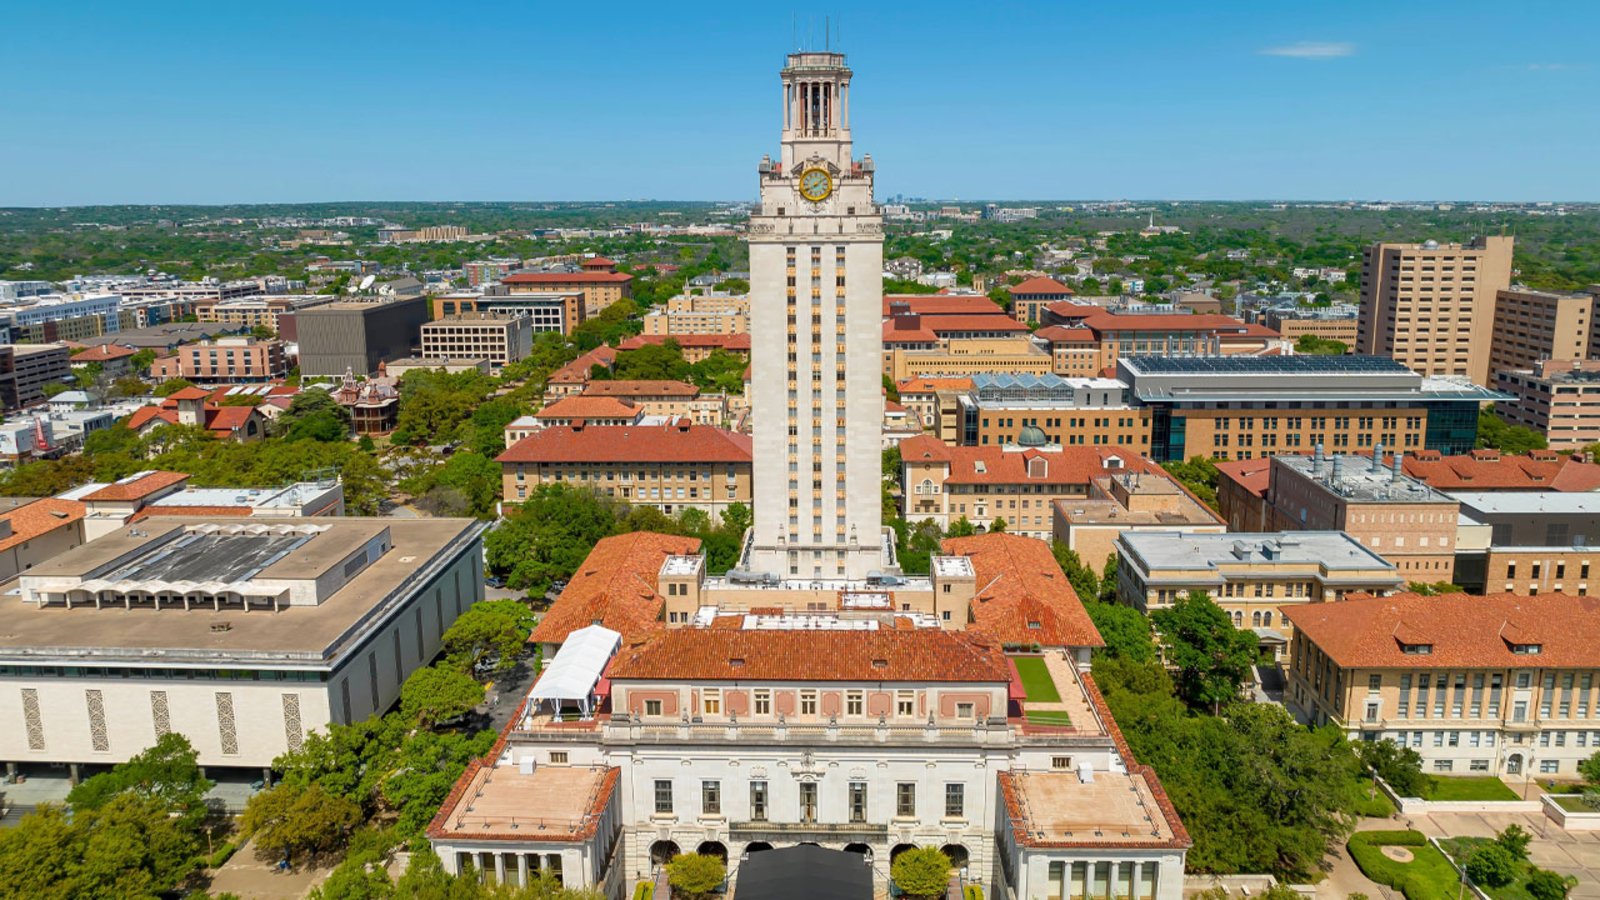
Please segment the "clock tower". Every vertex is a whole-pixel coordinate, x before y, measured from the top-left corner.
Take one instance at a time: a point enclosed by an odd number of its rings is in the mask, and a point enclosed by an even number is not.
[[[853,159],[849,124],[851,71],[840,52],[790,53],[781,74],[782,122],[779,159],[764,157],[759,166],[760,204],[749,225],[755,497],[752,541],[740,567],[792,579],[862,579],[870,573],[896,571],[891,541],[886,540],[881,516],[882,346],[882,218],[874,201],[872,158]]]

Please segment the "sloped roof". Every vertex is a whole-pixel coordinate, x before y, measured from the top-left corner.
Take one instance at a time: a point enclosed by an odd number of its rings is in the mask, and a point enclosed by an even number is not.
[[[1426,596],[1404,593],[1383,597],[1351,597],[1341,602],[1291,605],[1279,608],[1296,629],[1342,667],[1385,668],[1504,668],[1534,665],[1547,668],[1600,668],[1600,598],[1553,593],[1528,596],[1501,593],[1484,596],[1457,594]],[[1539,644],[1538,654],[1514,653],[1512,644]],[[1405,653],[1403,644],[1431,645],[1431,653]]]
[[[1586,462],[1574,456],[1554,455],[1554,458],[1536,459],[1528,455],[1472,454],[1441,456],[1436,451],[1405,455],[1402,464],[1403,472],[1441,490],[1537,489],[1586,492],[1600,489],[1600,464]]]
[[[138,352],[132,349],[111,344],[100,344],[89,348],[72,356],[69,361],[73,364],[85,364],[93,362],[104,362],[131,357]]]
[[[698,387],[681,381],[671,380],[616,380],[595,380],[588,383],[583,392],[584,397],[630,397],[649,396],[694,397],[699,395],[700,391]]]
[[[1265,497],[1270,486],[1271,459],[1267,458],[1216,462],[1215,466],[1221,477],[1234,482],[1244,490],[1258,497]]]
[[[714,629],[669,629],[623,646],[607,675],[614,681],[674,679],[725,680],[960,682],[1007,683],[1011,673],[1000,647],[982,636],[934,628],[831,631]]]
[[[558,419],[632,419],[639,415],[640,409],[631,402],[613,397],[599,397],[579,395],[563,398],[545,407],[535,414],[536,418],[545,420]]]
[[[1074,293],[1072,289],[1053,279],[1046,277],[1035,277],[1008,288],[1013,297],[1028,295],[1028,296],[1039,295],[1049,296],[1070,295]]]
[[[83,497],[84,502],[111,501],[124,501],[140,499],[153,493],[186,482],[191,476],[186,473],[166,471],[150,471],[137,474],[108,485]]]
[[[636,350],[651,344],[663,344],[670,340],[676,342],[680,348],[718,348],[730,351],[750,351],[751,339],[749,333],[735,334],[676,334],[634,335],[621,343],[618,348],[623,351]]]
[[[970,607],[974,623],[972,627],[1006,644],[1038,644],[1048,647],[1104,647],[1104,642],[1046,542],[1003,532],[968,537],[947,539],[941,544],[944,554],[969,557],[976,573],[977,590]]]
[[[518,273],[507,275],[500,280],[504,284],[565,284],[588,283],[626,283],[633,279],[632,275],[624,273],[589,271],[566,273],[558,272]]]
[[[897,389],[900,393],[928,393],[942,391],[967,391],[973,387],[972,379],[968,377],[920,377],[900,380],[896,385]]]
[[[10,522],[11,534],[0,539],[0,551],[7,550],[83,519],[87,508],[82,502],[52,498],[43,498],[26,504],[0,515],[0,521]]]
[[[666,557],[698,553],[700,539],[646,532],[636,532],[608,537],[598,541],[561,594],[530,635],[529,642],[560,644],[573,631],[598,623],[630,640],[663,627],[661,617],[664,600],[658,592],[658,574]]]
[[[613,462],[750,463],[752,458],[751,436],[710,426],[673,423],[666,425],[589,426],[579,424],[546,428],[518,441],[496,458],[503,463],[540,463],[559,462],[592,463]]]
[[[1108,445],[1088,446],[1069,446],[1048,450],[1008,450],[998,446],[951,446],[931,436],[919,435],[900,442],[901,459],[906,462],[943,461],[950,464],[946,484],[1001,484],[1024,483],[1066,485],[1086,485],[1098,477],[1126,472],[1147,472],[1163,475],[1160,467],[1146,461],[1137,452]],[[1029,460],[1041,456],[1045,461],[1045,473],[1041,476],[1030,477],[1027,470]],[[1120,461],[1115,467],[1107,467],[1113,460]]]

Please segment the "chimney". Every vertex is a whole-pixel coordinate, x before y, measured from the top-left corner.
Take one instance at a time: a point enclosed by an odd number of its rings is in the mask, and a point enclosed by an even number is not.
[[[1324,454],[1322,444],[1319,442],[1314,445],[1313,452],[1313,459],[1312,472],[1314,480],[1319,478],[1324,474],[1326,460]]]

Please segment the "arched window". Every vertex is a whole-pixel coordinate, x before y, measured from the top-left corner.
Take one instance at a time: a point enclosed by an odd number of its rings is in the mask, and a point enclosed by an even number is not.
[[[1260,627],[1262,624],[1262,614],[1259,610],[1252,613],[1252,627]]]
[[[1272,624],[1272,617],[1273,615],[1271,611],[1267,611],[1263,613],[1263,625],[1269,628]]]
[[[1235,627],[1242,627],[1243,621],[1243,615],[1242,611],[1233,611],[1233,623]]]

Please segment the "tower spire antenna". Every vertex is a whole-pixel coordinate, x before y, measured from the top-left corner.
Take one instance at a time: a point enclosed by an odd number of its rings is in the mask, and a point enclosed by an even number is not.
[[[825,28],[824,43],[825,51],[831,51],[831,28],[830,17],[825,14]]]

